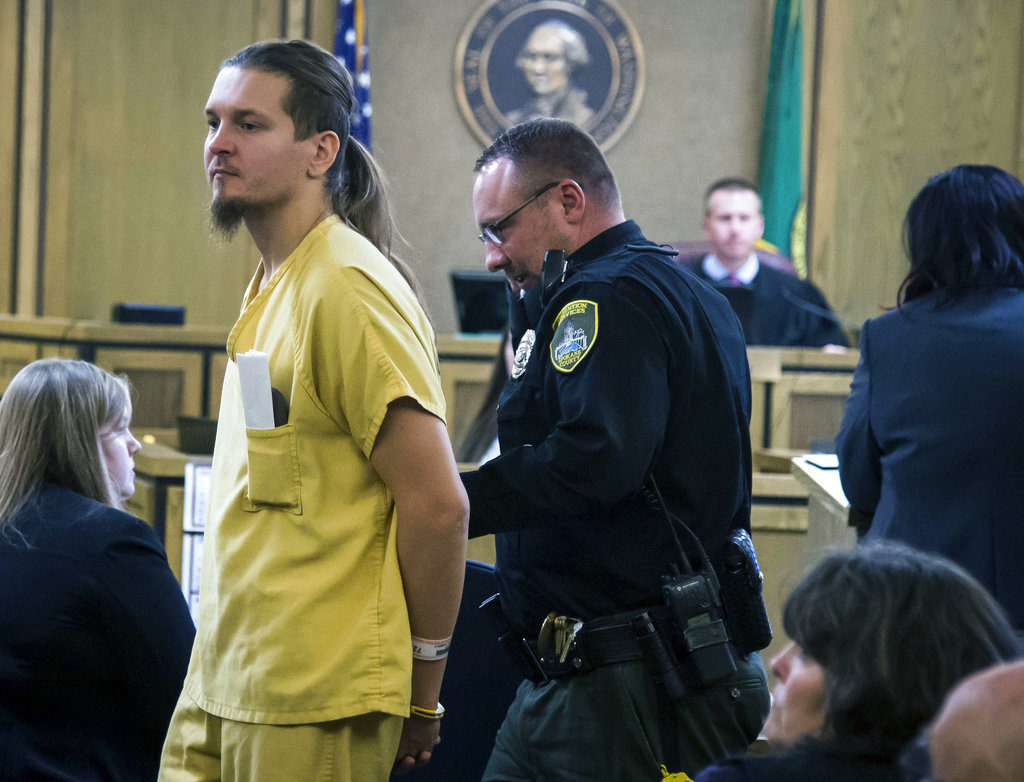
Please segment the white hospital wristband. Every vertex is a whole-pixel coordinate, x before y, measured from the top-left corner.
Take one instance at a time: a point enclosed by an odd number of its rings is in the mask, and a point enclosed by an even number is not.
[[[446,657],[449,652],[451,641],[451,637],[439,640],[429,640],[412,636],[412,652],[415,659],[430,661],[440,660]]]

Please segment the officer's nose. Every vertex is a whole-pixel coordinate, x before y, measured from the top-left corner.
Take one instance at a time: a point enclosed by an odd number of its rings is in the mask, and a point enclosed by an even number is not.
[[[508,264],[508,260],[502,251],[500,246],[488,241],[485,244],[485,266],[489,272],[496,272],[504,270]]]

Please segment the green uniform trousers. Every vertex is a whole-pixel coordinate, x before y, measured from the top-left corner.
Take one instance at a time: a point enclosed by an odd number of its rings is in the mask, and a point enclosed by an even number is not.
[[[641,661],[600,667],[586,673],[537,684],[527,680],[522,683],[498,733],[483,780],[489,782],[652,782],[662,779],[661,766],[693,776],[700,768],[722,759],[744,753],[758,735],[771,704],[761,654],[754,653],[738,663],[736,672],[716,685],[687,696],[683,701],[672,702]]]

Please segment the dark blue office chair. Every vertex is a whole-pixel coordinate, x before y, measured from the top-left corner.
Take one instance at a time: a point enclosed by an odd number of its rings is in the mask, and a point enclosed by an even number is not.
[[[493,566],[467,559],[463,595],[450,653],[447,662],[441,696],[446,712],[441,725],[442,740],[434,752],[430,763],[401,777],[392,776],[392,780],[406,780],[410,782],[477,782],[481,777],[493,746],[495,735],[513,698],[521,679],[512,662],[498,643],[495,630],[478,609],[479,604],[498,591]]]

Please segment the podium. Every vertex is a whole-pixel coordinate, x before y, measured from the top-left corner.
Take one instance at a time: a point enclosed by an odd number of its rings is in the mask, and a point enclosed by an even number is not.
[[[856,528],[852,519],[850,506],[843,492],[839,476],[837,456],[828,454],[807,454],[792,459],[792,475],[808,490],[807,567],[811,566],[832,550],[852,548],[856,543]]]

